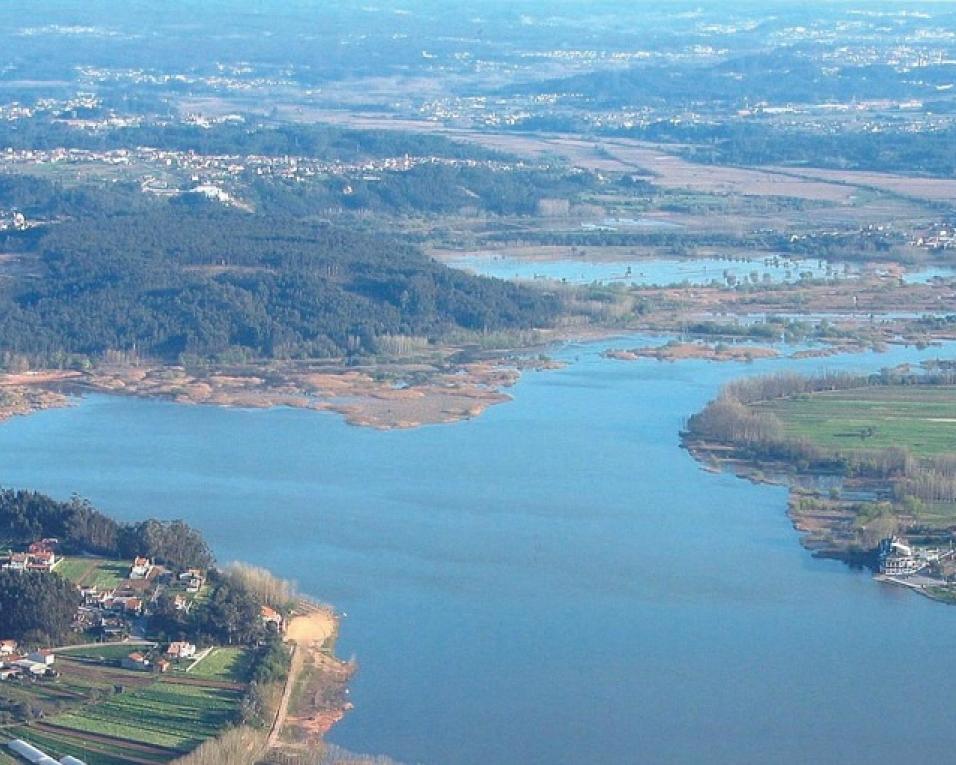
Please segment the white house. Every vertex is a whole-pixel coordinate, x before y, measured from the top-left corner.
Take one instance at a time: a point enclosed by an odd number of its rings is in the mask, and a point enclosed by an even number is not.
[[[42,649],[28,654],[27,659],[33,662],[47,666],[52,666],[55,661],[55,656],[52,650],[48,649]]]
[[[166,652],[167,655],[174,658],[183,659],[189,658],[195,655],[196,651],[196,645],[186,642],[171,642]]]

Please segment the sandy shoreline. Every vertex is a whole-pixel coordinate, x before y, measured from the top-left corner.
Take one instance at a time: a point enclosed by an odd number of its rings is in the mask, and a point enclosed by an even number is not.
[[[338,633],[340,617],[329,607],[308,603],[288,623],[285,638],[294,644],[289,680],[269,740],[269,747],[294,751],[320,744],[327,733],[353,706],[348,700],[347,684],[357,667],[354,662],[341,660],[334,655],[334,643]]]
[[[262,364],[231,368],[191,370],[181,366],[104,365],[87,372],[46,371],[30,374],[0,374],[0,420],[55,407],[68,406],[72,394],[97,393],[159,398],[185,404],[202,404],[246,408],[268,408],[281,406],[339,413],[350,424],[386,430],[455,422],[478,416],[489,407],[511,400],[505,390],[516,383],[525,364],[511,358],[456,364],[406,364],[356,369],[323,366]],[[538,368],[554,367],[554,362],[541,361],[530,364]]]

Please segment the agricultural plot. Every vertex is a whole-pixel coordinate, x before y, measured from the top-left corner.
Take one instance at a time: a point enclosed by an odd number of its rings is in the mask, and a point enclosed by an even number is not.
[[[956,386],[875,386],[855,390],[822,392],[803,397],[772,402],[759,407],[777,415],[782,421],[788,435],[808,439],[821,447],[846,451],[870,450],[891,447],[906,447],[916,456],[930,456],[956,451]]]
[[[245,657],[241,649],[228,649],[209,666],[209,678],[182,674],[177,678],[121,669],[115,666],[100,664],[81,654],[92,653],[129,653],[131,646],[104,645],[61,653],[57,666],[61,677],[53,682],[4,687],[5,694],[44,709],[43,719],[7,729],[5,735],[22,738],[59,757],[68,754],[78,756],[90,765],[146,765],[169,762],[217,734],[234,720],[243,692],[243,686],[231,681],[242,669]],[[112,663],[117,657],[111,656],[106,660]]]
[[[111,662],[119,662],[134,651],[143,649],[136,644],[124,643],[104,643],[81,648],[75,648],[58,651],[57,655],[61,657],[82,659],[104,663]]]
[[[57,573],[76,584],[80,585],[98,567],[99,559],[93,559],[85,557],[65,558],[57,564],[56,569]]]
[[[247,649],[240,647],[221,647],[214,650],[187,673],[190,678],[205,679],[233,682],[246,682],[249,678],[250,666],[252,655]]]
[[[131,565],[129,561],[115,560],[100,558],[78,557],[68,557],[59,563],[56,568],[56,572],[80,586],[95,586],[102,590],[115,588],[128,578]]]
[[[53,726],[25,726],[14,730],[15,735],[31,743],[47,753],[61,757],[67,754],[82,758],[88,765],[148,765],[168,762],[169,754],[147,751],[141,748],[124,746],[122,742],[105,743],[59,730]]]
[[[186,752],[197,746],[204,740],[215,735],[233,720],[242,694],[236,690],[160,682],[149,686],[114,696],[105,701],[54,717],[50,721],[53,725],[79,735],[87,734],[174,752]]]

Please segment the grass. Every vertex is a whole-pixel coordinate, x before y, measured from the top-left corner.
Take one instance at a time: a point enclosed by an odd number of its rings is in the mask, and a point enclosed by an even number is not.
[[[89,578],[81,584],[88,586],[96,586],[99,590],[115,588],[128,578],[130,567],[129,561],[106,560],[102,560]]]
[[[102,659],[108,661],[119,661],[134,651],[140,651],[145,650],[143,646],[124,644],[113,644],[105,643],[93,647],[70,649],[58,651],[58,655],[97,660]]]
[[[870,450],[897,446],[908,448],[915,456],[931,456],[956,450],[956,386],[879,386],[843,391],[829,391],[760,405],[761,409],[772,411],[781,419],[789,436],[807,438],[821,447],[846,451]],[[872,436],[860,437],[871,428]]]
[[[251,667],[252,653],[243,647],[222,647],[215,649],[193,669],[188,673],[189,677],[234,682],[244,682],[248,680]]]
[[[82,557],[75,558],[64,558],[56,567],[56,572],[62,576],[68,579],[75,584],[81,585],[84,579],[86,579],[98,565],[98,559]]]
[[[55,569],[58,573],[79,586],[95,586],[101,590],[115,588],[128,578],[131,565],[129,561],[84,557],[68,557],[61,561]]]

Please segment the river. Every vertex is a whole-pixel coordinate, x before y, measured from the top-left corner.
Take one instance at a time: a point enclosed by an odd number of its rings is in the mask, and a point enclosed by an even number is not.
[[[880,584],[838,562],[815,560],[801,548],[785,514],[786,491],[704,471],[678,446],[681,423],[733,376],[785,369],[869,369],[938,356],[941,349],[894,348],[885,354],[733,364],[610,361],[599,356],[604,347],[634,347],[647,338],[624,337],[613,341],[565,346],[556,354],[570,363],[563,370],[527,373],[513,390],[515,400],[466,423],[384,433],[347,426],[336,416],[297,410],[233,410],[95,395],[70,408],[13,420],[0,427],[2,483],[40,489],[62,497],[78,491],[118,518],[181,517],[204,530],[221,560],[242,559],[270,567],[345,612],[338,654],[357,657],[361,666],[351,689],[355,709],[331,734],[332,741],[355,751],[388,754],[404,762],[510,765],[517,763],[853,763],[895,759],[948,761],[956,747],[948,679],[956,674],[952,635],[956,610]]]

